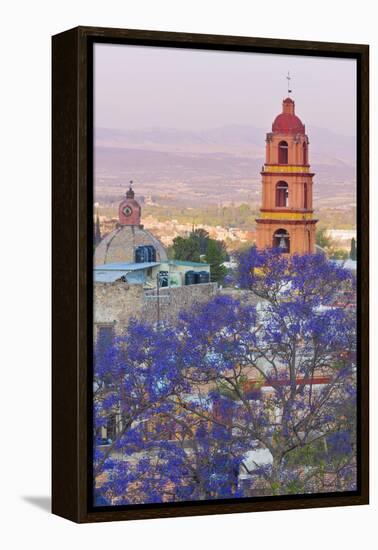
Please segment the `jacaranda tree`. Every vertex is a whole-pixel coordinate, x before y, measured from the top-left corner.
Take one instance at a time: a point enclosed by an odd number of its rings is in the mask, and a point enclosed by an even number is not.
[[[354,279],[351,274],[320,255],[288,257],[275,250],[259,253],[253,248],[240,258],[239,286],[249,290],[261,299],[256,308],[256,321],[248,326],[244,316],[252,309],[237,302],[225,304],[224,296],[202,307],[201,312],[186,315],[186,325],[192,341],[196,342],[195,356],[199,358],[207,346],[208,352],[204,361],[195,363],[200,371],[199,377],[208,376],[222,391],[234,396],[237,406],[235,432],[268,450],[272,458],[271,465],[257,465],[250,478],[263,476],[269,485],[271,492],[286,492],[292,488],[305,491],[322,484],[325,491],[330,479],[335,478],[339,486],[353,487],[355,482],[354,472],[355,442],[354,414],[355,384],[355,311],[351,306],[354,300]],[[302,456],[319,450],[316,461],[308,463],[302,462],[293,473],[293,462],[288,469],[290,459],[304,449]],[[345,443],[341,461],[331,456],[335,439],[342,437]],[[216,327],[216,309],[219,313]],[[337,461],[337,473],[334,466]]]
[[[187,390],[181,371],[181,355],[177,343],[176,332],[172,329],[157,330],[151,326],[132,320],[129,325],[126,334],[114,339],[110,346],[99,340],[95,349],[94,374],[94,440],[95,444],[94,461],[94,473],[98,480],[105,473],[107,483],[111,485],[111,493],[122,501],[128,499],[128,493],[140,483],[145,473],[149,473],[150,462],[155,460],[150,451],[154,449],[154,440],[146,437],[151,419],[157,419],[161,413],[170,411],[172,407],[167,398]],[[106,445],[98,445],[102,429],[107,427],[112,420],[114,438]],[[152,488],[151,495],[147,500],[154,500]],[[156,429],[155,440],[161,434]],[[122,460],[125,457],[132,457],[129,461]],[[141,492],[140,487],[135,493]]]
[[[95,471],[108,497],[120,503],[202,499],[305,492],[348,490],[355,488],[355,350],[356,342],[353,275],[320,255],[288,257],[274,250],[261,253],[253,249],[240,256],[237,282],[243,299],[219,294],[208,302],[181,314],[175,326],[158,326],[132,321],[124,335],[96,356],[95,407],[96,429],[106,425],[110,414],[115,415],[119,424],[114,442],[99,450],[96,445]]]

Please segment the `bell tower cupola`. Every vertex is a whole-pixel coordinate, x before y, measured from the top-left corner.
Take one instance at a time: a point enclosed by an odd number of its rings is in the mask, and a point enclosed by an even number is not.
[[[139,204],[135,199],[135,195],[134,191],[132,187],[133,182],[130,181],[129,189],[127,190],[125,199],[123,199],[119,205],[119,224],[122,226],[139,226],[141,219],[141,208]]]

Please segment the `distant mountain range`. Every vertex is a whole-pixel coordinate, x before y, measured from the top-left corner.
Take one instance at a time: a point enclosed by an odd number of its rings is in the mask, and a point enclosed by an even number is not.
[[[266,131],[252,126],[230,125],[217,128],[194,131],[169,128],[154,128],[135,130],[125,130],[97,128],[95,136],[95,175],[97,200],[111,200],[116,198],[130,179],[134,180],[137,193],[169,196],[173,201],[176,194],[184,192],[186,196],[177,196],[177,202],[197,203],[198,199],[205,202],[242,202],[246,200],[258,202],[261,166],[264,162]],[[339,135],[327,129],[312,127],[306,129],[310,139],[310,163],[315,174],[316,194],[321,202],[337,203],[341,195],[348,203],[355,201],[355,179],[356,147],[355,138]]]

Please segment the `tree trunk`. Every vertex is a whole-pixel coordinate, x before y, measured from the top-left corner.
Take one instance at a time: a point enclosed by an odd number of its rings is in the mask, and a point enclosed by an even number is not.
[[[273,455],[272,470],[270,482],[272,490],[273,495],[280,494],[281,484],[281,472],[282,458],[282,454],[281,452],[275,453]]]

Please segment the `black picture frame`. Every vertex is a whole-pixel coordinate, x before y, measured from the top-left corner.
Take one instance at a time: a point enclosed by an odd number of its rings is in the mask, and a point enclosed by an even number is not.
[[[78,27],[55,35],[52,39],[52,179],[53,183],[52,204],[53,303],[52,402],[52,513],[79,523],[120,520],[326,507],[369,504],[369,219],[369,47],[365,45],[288,40],[89,27]],[[358,490],[352,493],[343,493],[265,497],[224,501],[154,504],[123,507],[92,507],[91,502],[91,443],[88,428],[91,424],[91,409],[92,291],[92,183],[93,141],[92,112],[93,44],[98,42],[166,47],[347,58],[357,59],[357,166],[358,304]]]

